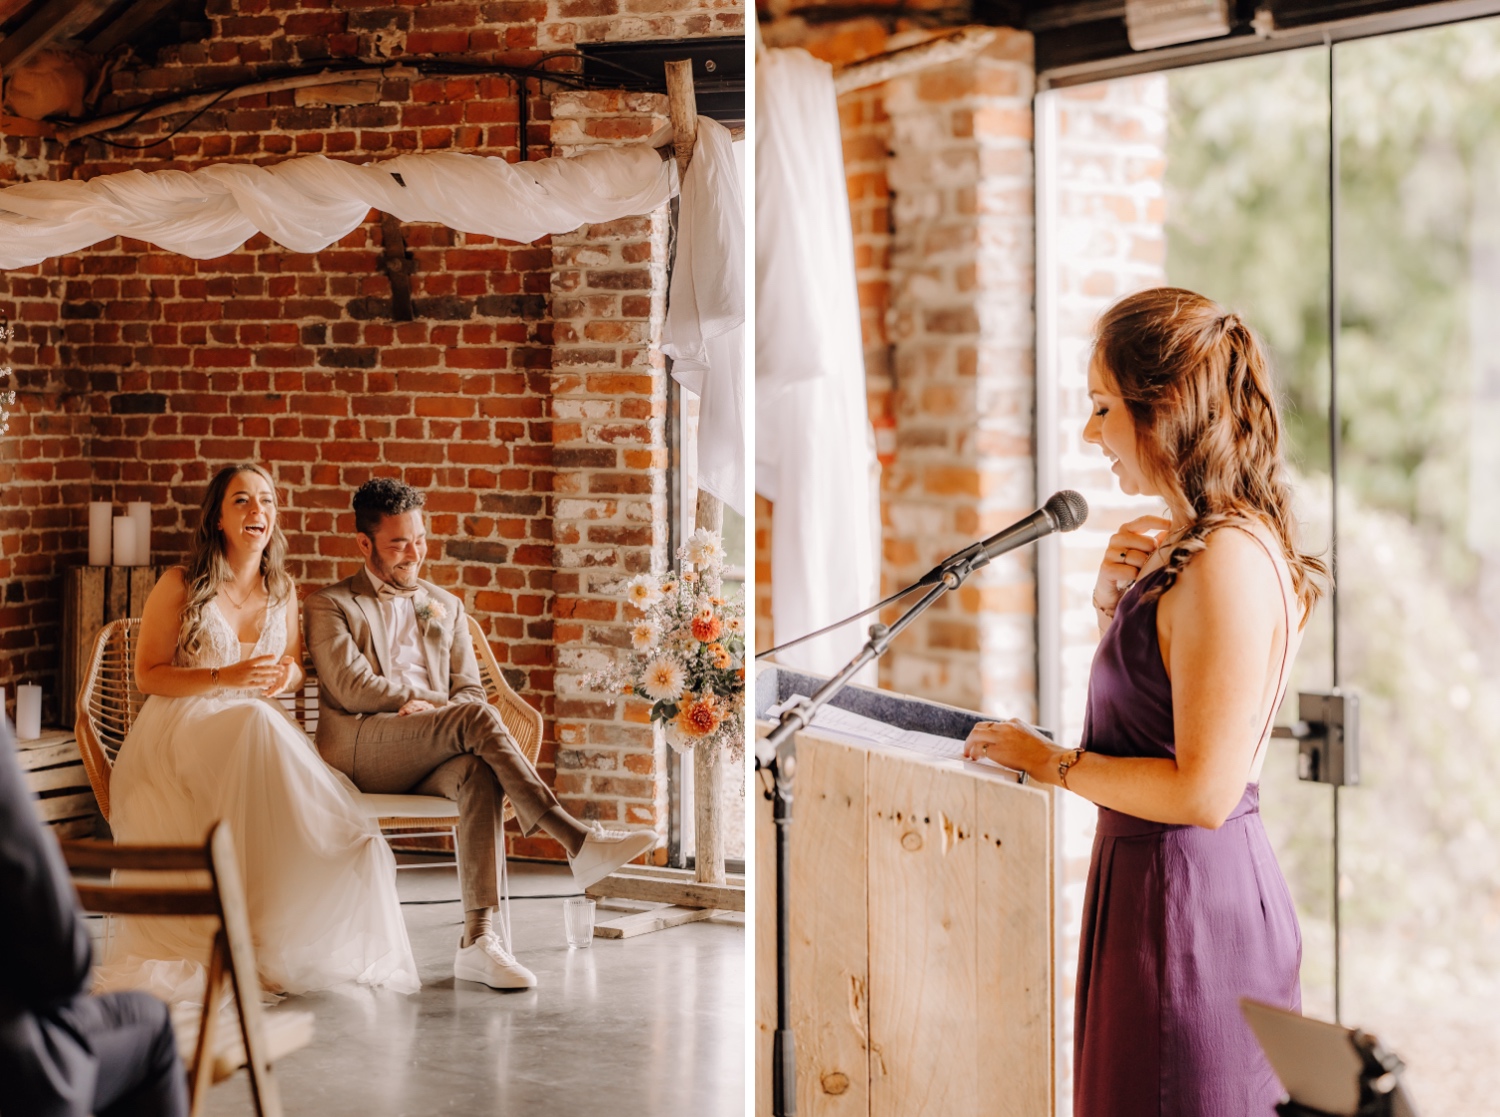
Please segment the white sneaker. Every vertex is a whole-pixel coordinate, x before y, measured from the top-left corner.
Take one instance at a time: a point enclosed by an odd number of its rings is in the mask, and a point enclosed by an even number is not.
[[[653,830],[637,830],[625,831],[604,829],[597,821],[589,824],[592,832],[576,855],[570,856],[569,860],[575,880],[581,887],[586,888],[596,883],[630,861],[655,847],[659,838]]]
[[[459,945],[454,964],[454,976],[458,979],[482,983],[497,989],[518,989],[536,987],[537,980],[534,974],[518,962],[504,947],[495,933],[485,933],[468,946]]]

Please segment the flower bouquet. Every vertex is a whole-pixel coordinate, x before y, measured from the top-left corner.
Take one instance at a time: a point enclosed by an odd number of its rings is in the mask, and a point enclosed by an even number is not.
[[[625,584],[625,598],[637,615],[631,630],[632,655],[627,662],[586,676],[583,683],[592,689],[637,695],[652,701],[650,720],[663,726],[668,743],[680,751],[724,744],[736,758],[743,755],[745,723],[745,626],[743,597],[727,600],[723,595],[724,552],[719,534],[699,528],[678,551],[679,560],[694,567],[679,574],[640,574]]]

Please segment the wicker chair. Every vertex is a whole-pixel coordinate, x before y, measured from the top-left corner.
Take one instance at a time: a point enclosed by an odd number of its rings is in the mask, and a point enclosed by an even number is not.
[[[135,648],[140,620],[124,619],[108,623],[98,634],[77,703],[75,733],[84,764],[103,817],[108,821],[110,813],[110,777],[115,759],[145,699],[134,683]],[[426,795],[361,793],[361,803],[367,816],[375,818],[384,834],[405,837],[441,835],[456,837],[458,818],[455,804],[446,798]],[[535,766],[542,735],[542,717],[507,684],[476,618],[467,617],[485,692],[526,758]],[[306,681],[296,692],[278,699],[308,735],[315,733],[318,715],[318,683],[311,664],[305,664]],[[514,818],[514,808],[507,799],[503,818]]]

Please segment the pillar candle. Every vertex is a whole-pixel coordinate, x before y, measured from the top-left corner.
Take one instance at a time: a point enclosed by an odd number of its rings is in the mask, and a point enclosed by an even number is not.
[[[89,565],[94,566],[109,566],[111,559],[112,506],[108,501],[94,501],[89,504]]]
[[[135,566],[134,522],[127,516],[116,516],[113,520],[113,554],[115,567]]]
[[[20,684],[17,689],[16,712],[16,734],[19,740],[36,740],[41,733],[42,688],[38,685]]]
[[[128,514],[134,524],[134,561],[132,565],[143,566],[150,565],[151,503],[144,501],[135,501],[128,504]]]

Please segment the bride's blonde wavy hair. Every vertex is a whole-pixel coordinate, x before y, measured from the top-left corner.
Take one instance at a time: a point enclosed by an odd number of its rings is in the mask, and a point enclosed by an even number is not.
[[[275,481],[266,469],[253,463],[227,465],[218,471],[210,482],[203,500],[186,567],[188,599],[183,611],[178,645],[188,657],[200,650],[204,626],[203,613],[222,585],[232,579],[233,573],[225,558],[223,537],[219,522],[223,501],[230,485],[237,476],[247,473],[258,475],[275,490]],[[286,540],[281,530],[279,515],[261,558],[260,572],[264,578],[272,606],[288,599],[294,591],[293,581],[285,569]]]
[[[1134,420],[1138,454],[1149,477],[1172,503],[1191,509],[1193,519],[1183,535],[1172,544],[1163,578],[1149,592],[1154,597],[1172,586],[1182,569],[1205,547],[1207,536],[1219,527],[1259,520],[1277,536],[1305,614],[1323,593],[1329,572],[1323,560],[1300,549],[1282,446],[1283,433],[1267,361],[1260,342],[1239,315],[1188,289],[1161,287],[1130,295],[1107,310],[1097,323],[1093,354],[1114,384]]]

